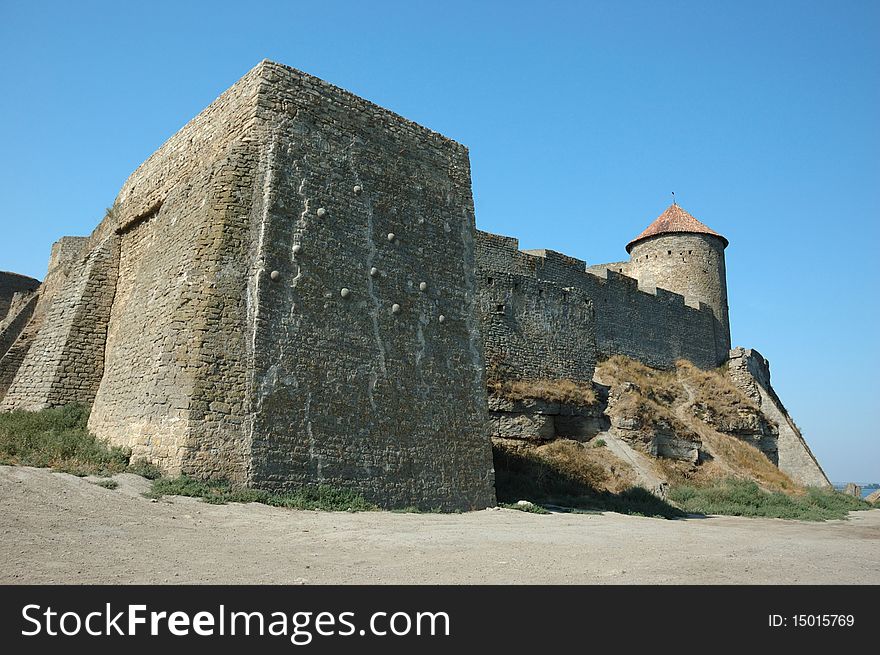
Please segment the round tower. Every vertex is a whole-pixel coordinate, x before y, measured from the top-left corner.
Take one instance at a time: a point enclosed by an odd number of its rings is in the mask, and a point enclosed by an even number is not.
[[[730,336],[724,250],[728,244],[727,239],[709,228],[673,202],[647,229],[625,246],[630,255],[629,274],[639,280],[640,287],[652,289],[658,287],[683,295],[686,304],[697,307],[701,301],[711,308],[715,318],[715,341],[719,364],[727,358],[730,347]]]

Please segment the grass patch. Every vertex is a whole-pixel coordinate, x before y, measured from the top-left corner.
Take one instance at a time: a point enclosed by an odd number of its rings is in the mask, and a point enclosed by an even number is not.
[[[610,385],[609,408],[615,415],[633,422],[632,428],[648,435],[657,432],[673,434],[680,439],[700,441],[695,432],[677,416],[674,407],[687,399],[687,394],[678,381],[675,371],[655,369],[621,355],[615,355],[600,363],[596,371],[603,381]]]
[[[510,380],[490,379],[488,383],[488,389],[491,394],[512,401],[535,400],[542,400],[548,402],[556,402],[580,406],[588,406],[596,403],[596,395],[591,382],[577,382],[569,379],[553,380]]]
[[[0,414],[0,464],[45,467],[79,476],[94,475],[108,476],[125,471],[129,463],[129,453],[126,449],[108,446],[89,433],[86,427],[89,413],[88,407],[71,404],[63,407],[47,409],[36,412],[16,411]]]
[[[107,478],[109,479],[102,479],[93,483],[105,489],[113,490],[118,488],[118,482],[115,480]]]
[[[165,495],[177,495],[202,498],[205,502],[213,504],[225,504],[231,502],[249,503],[256,502],[272,506],[308,510],[343,511],[369,511],[379,509],[373,504],[368,502],[356,493],[327,486],[305,487],[293,493],[278,494],[256,489],[235,486],[226,481],[216,480],[204,481],[184,476],[171,479],[161,478],[154,480],[150,492],[144,495],[154,498],[159,498]]]
[[[596,448],[600,448],[608,446],[605,440],[601,438],[598,439],[596,439],[591,442],[592,447]]]
[[[543,515],[552,513],[539,505],[529,502],[526,504],[521,504],[517,502],[515,503],[503,503],[499,504],[499,507],[530,513]]]
[[[816,521],[846,518],[849,511],[870,509],[871,505],[859,499],[832,490],[810,488],[800,495],[791,495],[776,491],[766,491],[753,481],[733,478],[729,478],[704,486],[683,485],[670,489],[669,498],[685,511],[691,513],[793,519]]]
[[[141,476],[147,479],[154,480],[162,477],[162,472],[159,467],[143,459],[139,459],[130,463],[127,469],[127,472]]]
[[[692,412],[696,418],[714,427],[735,428],[745,420],[760,414],[760,410],[755,403],[730,380],[726,366],[713,370],[702,370],[685,360],[679,360],[676,364],[678,374],[690,387],[694,396]]]
[[[504,506],[524,498],[538,505],[551,505],[578,510],[610,511],[634,515],[670,518],[684,517],[685,513],[643,489],[629,486],[616,491],[610,491],[607,486],[621,480],[611,480],[608,471],[597,458],[606,451],[563,440],[559,440],[542,447],[513,447],[500,443],[493,444],[494,463],[496,474],[496,492],[499,503]]]

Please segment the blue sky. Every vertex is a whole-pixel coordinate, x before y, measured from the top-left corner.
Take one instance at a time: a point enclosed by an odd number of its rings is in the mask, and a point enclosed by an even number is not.
[[[878,303],[876,246],[880,226],[880,2],[454,2],[163,2],[0,2],[0,187],[3,199],[0,268],[43,277],[51,243],[62,235],[86,235],[94,228],[126,177],[165,140],[261,59],[269,58],[310,72],[457,140],[470,147],[478,227],[520,238],[523,248],[548,247],[597,263],[625,258],[624,245],[667,207],[673,190],[681,206],[730,239],[728,273],[733,343],[759,349],[771,362],[775,386],[833,481],[880,480]]]

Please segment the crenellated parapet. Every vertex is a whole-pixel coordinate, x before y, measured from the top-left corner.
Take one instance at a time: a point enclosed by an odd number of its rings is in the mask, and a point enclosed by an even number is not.
[[[477,231],[477,257],[478,279],[482,293],[487,295],[501,272],[507,272],[531,279],[534,283],[529,287],[520,282],[521,290],[530,289],[532,293],[550,293],[541,289],[541,285],[574,291],[592,306],[591,325],[581,328],[595,340],[594,353],[600,358],[622,353],[652,366],[668,368],[678,359],[684,358],[703,368],[713,368],[721,363],[716,348],[716,323],[712,309],[704,303],[696,307],[687,304],[683,295],[662,288],[641,286],[639,280],[621,271],[629,271],[628,263],[621,262],[587,267],[585,261],[549,250],[518,250],[517,239]],[[517,357],[517,349],[510,344],[508,357]]]

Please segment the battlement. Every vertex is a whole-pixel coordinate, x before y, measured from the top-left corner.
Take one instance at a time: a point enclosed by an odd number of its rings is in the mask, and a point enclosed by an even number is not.
[[[68,266],[84,256],[88,250],[89,237],[64,236],[52,245],[48,267],[49,275],[59,267]]]
[[[593,306],[592,330],[596,343],[596,354],[603,357],[620,354],[638,359],[652,366],[671,367],[677,359],[684,358],[704,368],[716,367],[723,360],[715,346],[716,321],[712,309],[706,304],[696,307],[690,306],[683,295],[662,288],[642,286],[640,280],[629,274],[629,262],[619,262],[587,266],[583,260],[549,250],[516,250],[518,240],[478,231],[476,245],[478,281],[482,292],[494,283],[499,273],[511,272],[562,288],[578,289]],[[536,292],[547,293],[545,289],[536,287]]]

